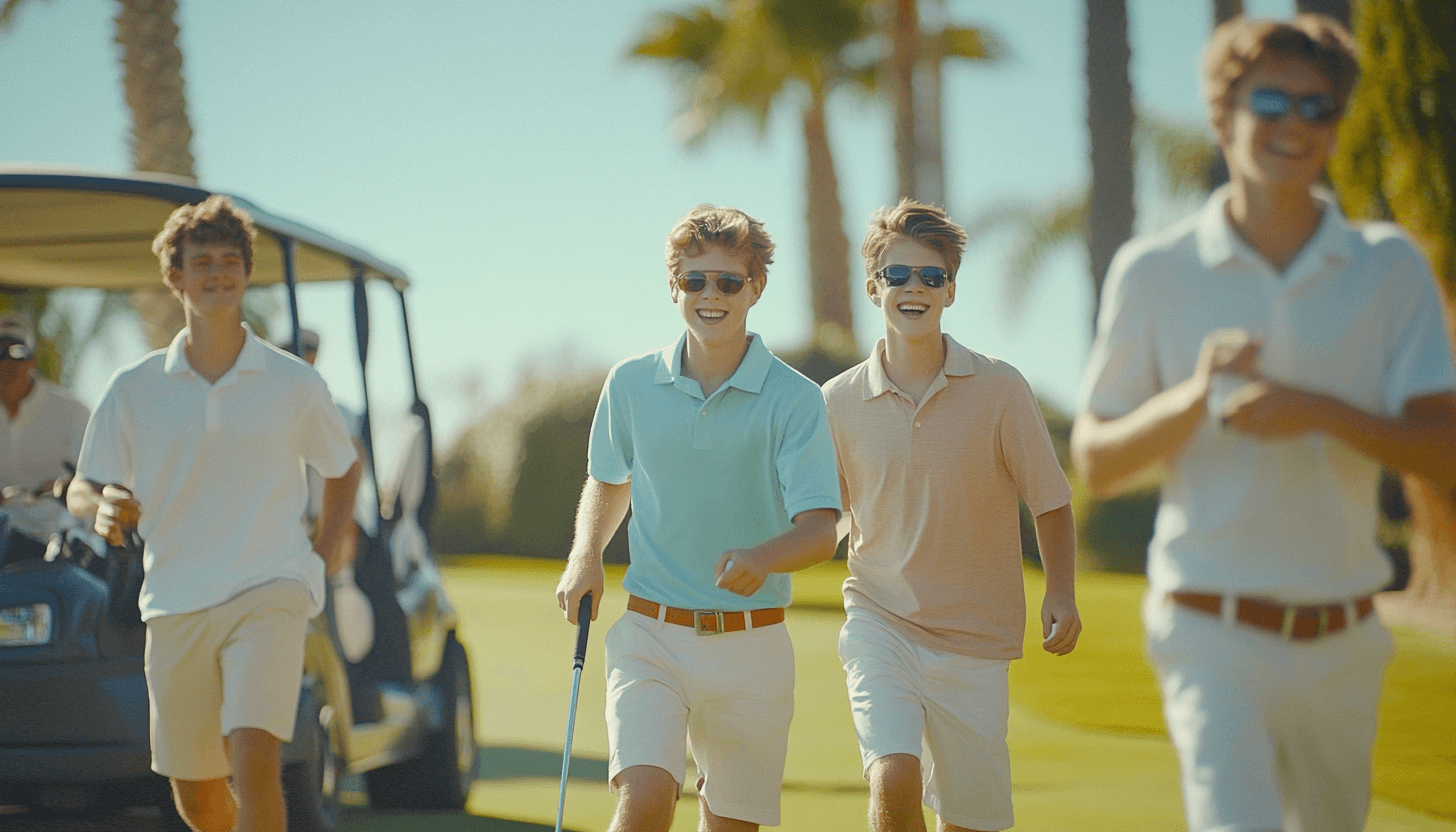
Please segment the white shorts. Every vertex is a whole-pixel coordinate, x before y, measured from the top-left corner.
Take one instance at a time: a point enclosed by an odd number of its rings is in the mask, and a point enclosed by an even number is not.
[[[609,783],[630,766],[649,765],[666,770],[680,785],[685,778],[686,752],[689,746],[699,773],[698,789],[715,815],[771,827],[780,824],[780,799],[790,723],[793,710],[794,656],[786,627],[782,624],[717,635],[697,635],[693,628],[664,622],[629,611],[611,627],[605,639],[607,684],[606,713],[610,753]]]
[[[1310,641],[1283,642],[1279,636],[1166,601],[1163,594],[1149,592],[1143,610],[1148,656],[1159,676],[1169,734],[1179,755],[1188,828],[1194,832],[1234,832],[1275,829],[1355,832],[1364,829],[1371,795],[1371,758],[1382,677],[1393,650],[1393,641],[1375,614],[1341,632]]]
[[[872,761],[891,754],[907,754],[920,758],[924,785],[924,803],[946,822],[967,828],[997,830],[1013,826],[1009,753],[1007,738],[1009,715],[1008,660],[976,658],[934,650],[913,643],[872,614],[853,608],[839,634],[839,654],[846,671],[849,696],[866,776]]]
[[[188,613],[156,617],[147,622],[145,669],[150,699],[150,729],[153,771],[173,779],[210,780],[228,776],[232,772],[221,739],[238,728],[262,728],[285,742],[292,738],[302,675],[305,635],[313,600],[307,587],[294,579],[278,579],[250,589],[215,607]]]

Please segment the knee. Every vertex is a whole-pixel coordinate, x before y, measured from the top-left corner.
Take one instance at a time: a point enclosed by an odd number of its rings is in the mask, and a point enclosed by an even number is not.
[[[225,779],[205,781],[172,781],[174,801],[180,815],[191,827],[199,832],[230,832],[235,822],[235,804]]]
[[[883,795],[912,795],[918,801],[922,790],[922,779],[919,759],[912,754],[897,753],[873,760],[867,773],[872,793]]]
[[[613,830],[639,830],[656,829],[667,830],[671,824],[680,788],[678,782],[666,771],[655,766],[639,765],[623,770],[612,781],[618,797],[618,805]]]

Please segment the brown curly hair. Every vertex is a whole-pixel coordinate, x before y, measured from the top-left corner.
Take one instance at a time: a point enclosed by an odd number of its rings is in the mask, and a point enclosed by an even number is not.
[[[682,258],[702,255],[711,245],[733,256],[740,257],[746,264],[748,280],[762,280],[761,287],[766,285],[768,265],[772,263],[775,245],[761,222],[738,209],[704,204],[696,207],[676,223],[668,235],[666,246],[666,263],[670,282],[677,273]]]
[[[200,244],[223,243],[236,244],[242,252],[245,272],[251,276],[253,261],[253,240],[257,233],[252,216],[245,210],[235,205],[229,197],[214,194],[200,203],[181,206],[172,213],[152,243],[152,250],[159,259],[162,273],[165,279],[174,269],[180,270],[182,263],[182,247],[184,239]]]
[[[1307,61],[1329,82],[1339,108],[1343,111],[1360,77],[1357,43],[1349,31],[1336,20],[1325,14],[1298,14],[1291,22],[1235,17],[1215,29],[1205,50],[1202,75],[1203,94],[1209,108],[1210,121],[1218,131],[1235,106],[1235,89],[1247,72],[1266,55],[1278,55]]]
[[[951,220],[941,207],[920,203],[905,196],[894,208],[880,208],[872,216],[867,234],[861,248],[867,277],[873,278],[881,257],[897,236],[910,238],[936,251],[943,257],[952,281],[958,271],[967,238],[963,228]]]

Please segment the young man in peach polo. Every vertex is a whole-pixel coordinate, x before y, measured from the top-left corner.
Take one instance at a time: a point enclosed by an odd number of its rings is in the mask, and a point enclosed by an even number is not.
[[[1048,579],[1041,615],[1043,649],[1062,656],[1074,648],[1081,630],[1074,594],[1074,530],[1069,489],[1031,389],[1014,367],[960,346],[941,330],[941,315],[954,301],[965,232],[940,209],[906,200],[874,214],[863,247],[869,297],[883,312],[886,333],[867,360],[823,385],[838,459],[851,576],[843,586],[847,618],[838,643],[870,794],[870,827],[877,832],[924,830],[921,800],[939,815],[942,830],[1003,830],[1013,825],[1007,735],[1009,660],[1020,657],[1025,625],[1018,498],[1029,504]]]

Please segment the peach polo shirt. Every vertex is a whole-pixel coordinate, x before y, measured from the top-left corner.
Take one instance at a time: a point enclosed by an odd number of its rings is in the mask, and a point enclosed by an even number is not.
[[[839,466],[843,504],[852,521],[849,536],[849,577],[843,588],[846,607],[871,613],[919,644],[935,650],[984,658],[1008,659],[1021,657],[1026,614],[1022,576],[1018,497],[1037,515],[1070,504],[1071,492],[1029,385],[1012,365],[968,350],[945,334],[945,366],[918,404],[891,383],[883,368],[884,340],[879,341],[869,359],[826,383],[823,388]]]

